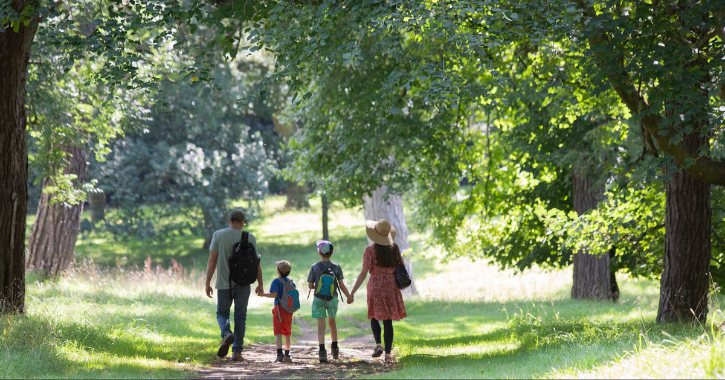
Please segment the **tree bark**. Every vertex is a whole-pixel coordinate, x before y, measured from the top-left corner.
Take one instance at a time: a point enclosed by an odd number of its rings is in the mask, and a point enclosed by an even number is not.
[[[307,200],[307,196],[309,191],[306,185],[299,185],[291,181],[287,181],[287,198],[285,208],[289,208],[300,209],[309,207],[309,201]]]
[[[321,195],[322,211],[322,236],[323,240],[329,240],[329,236],[328,219],[329,204],[328,199],[326,195]]]
[[[50,204],[54,195],[42,193],[36,215],[36,220],[31,233],[28,246],[28,255],[26,259],[26,268],[41,270],[51,277],[61,273],[67,269],[73,261],[75,244],[80,231],[81,217],[83,209],[83,202],[70,206],[60,203]],[[87,153],[84,149],[66,147],[62,150],[67,151],[70,165],[64,170],[65,174],[77,174],[76,186],[80,186],[85,182],[87,170]],[[46,177],[43,182],[43,187],[54,186],[54,182]]]
[[[26,26],[21,22],[17,33],[10,27],[0,34],[0,313],[25,313],[25,238],[27,203],[28,196],[27,189],[26,112],[25,108],[26,96],[26,76],[31,44],[39,21],[35,18]],[[27,1],[12,0],[9,6],[18,13],[26,7]]]
[[[371,196],[363,196],[364,206],[364,215],[367,220],[374,220],[387,219],[396,230],[395,242],[399,247],[402,253],[409,248],[408,234],[408,230],[402,203],[402,197],[398,195],[388,195],[387,201],[384,199],[387,192],[387,186],[383,186],[372,192]],[[405,266],[408,271],[412,281],[412,285],[402,292],[411,295],[418,295],[415,283],[413,272],[413,263],[410,257],[405,259]],[[374,243],[368,239],[368,246]]]
[[[660,295],[657,322],[699,321],[705,323],[708,312],[708,294],[710,283],[711,239],[712,218],[711,209],[711,185],[684,171],[677,173],[671,173],[672,179],[666,183],[666,199],[664,269],[661,279]],[[698,132],[694,131],[685,137],[684,145],[695,152],[701,146],[708,144],[707,138],[700,137]]]
[[[105,219],[106,195],[104,192],[90,192],[87,194],[88,198],[89,207],[91,215],[91,219],[94,224]]]
[[[573,284],[571,294],[572,299],[607,300],[614,300],[611,281],[613,274],[610,269],[610,254],[591,252],[585,249],[574,254],[573,261]],[[573,207],[577,214],[581,215],[595,208],[602,197],[604,190],[603,186],[595,189],[592,180],[575,170],[573,174]]]

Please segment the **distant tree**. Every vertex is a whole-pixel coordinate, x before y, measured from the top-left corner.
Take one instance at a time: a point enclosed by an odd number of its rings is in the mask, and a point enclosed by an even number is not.
[[[165,82],[159,95],[165,102],[154,107],[144,128],[113,142],[108,159],[96,165],[91,173],[99,179],[99,185],[110,197],[112,205],[118,207],[118,219],[106,220],[105,228],[120,236],[163,239],[186,233],[197,233],[204,236],[204,248],[208,248],[214,231],[225,226],[227,213],[233,201],[245,199],[250,218],[254,216],[257,201],[266,193],[269,165],[261,133],[252,131],[245,121],[248,112],[234,102],[247,82],[241,79],[244,74],[233,65],[215,69],[214,74],[217,82],[223,84],[222,90],[201,96],[186,83]],[[179,219],[180,213],[187,216]]]
[[[93,79],[97,71],[89,61],[80,61],[67,69],[61,64],[61,52],[47,40],[46,35],[41,33],[36,38],[31,55],[34,62],[28,73],[28,127],[31,145],[29,152],[30,166],[38,172],[37,185],[43,185],[36,212],[36,219],[29,239],[26,269],[42,270],[48,275],[55,275],[65,270],[73,261],[75,245],[80,228],[83,205],[87,193],[104,195],[94,187],[95,180],[86,181],[89,152],[100,161],[107,152],[109,142],[143,117],[142,96],[134,91],[117,91]],[[106,100],[114,96],[121,104],[112,104]]]

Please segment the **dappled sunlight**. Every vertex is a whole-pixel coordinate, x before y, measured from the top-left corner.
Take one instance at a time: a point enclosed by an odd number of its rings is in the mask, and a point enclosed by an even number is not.
[[[722,337],[713,339],[708,336],[689,341],[675,346],[673,341],[644,347],[637,345],[623,352],[621,360],[615,360],[590,369],[580,370],[576,368],[570,368],[549,372],[546,377],[559,378],[619,378],[636,377],[659,378],[725,378],[725,342]]]
[[[621,295],[619,302],[571,301],[572,269],[546,270],[536,267],[518,273],[484,262],[460,258],[444,264],[422,255],[414,257],[414,270],[419,296],[405,296],[408,317],[395,323],[394,351],[401,361],[397,372],[380,375],[385,378],[624,377],[654,373],[659,377],[678,376],[722,377],[723,342],[717,338],[697,339],[704,331],[687,327],[661,326],[654,323],[659,299],[658,282],[617,274]],[[138,242],[129,245],[94,236],[81,244],[104,246],[107,261],[78,260],[67,273],[51,281],[32,274],[27,287],[28,316],[2,319],[0,345],[0,369],[14,375],[23,374],[23,366],[33,366],[70,377],[187,377],[213,362],[220,336],[215,318],[218,290],[211,299],[204,294],[204,270],[208,252],[195,246],[201,240],[189,237],[180,240],[184,257],[175,255],[180,265],[172,266],[169,245]],[[301,211],[283,210],[284,196],[263,204],[263,215],[250,226],[257,236],[267,290],[275,274],[273,261],[285,259],[292,263],[291,277],[300,289],[302,309],[295,316],[292,341],[296,343],[305,326],[316,324],[309,314],[313,296],[308,297],[306,278],[310,266],[319,260],[313,242],[319,238],[319,200],[313,200],[311,209]],[[346,284],[351,287],[361,267],[366,244],[361,211],[336,210],[329,230],[336,249],[332,259],[343,267]],[[344,296],[339,307],[338,326],[340,340],[370,334],[366,300],[366,285],[362,285],[352,305],[345,304]],[[271,319],[272,300],[252,295],[249,300],[245,344],[274,343]],[[724,320],[719,308],[724,297],[713,297],[710,322]],[[683,368],[688,361],[696,363],[692,372],[672,371],[670,363],[680,363]],[[142,263],[151,254],[151,265],[145,268],[120,259],[133,256]],[[411,234],[411,245],[415,247],[425,236]],[[21,357],[10,348],[23,345]],[[127,245],[115,253],[113,246]],[[40,369],[28,376],[42,376]]]
[[[193,363],[171,363],[167,361],[156,358],[149,358],[136,356],[128,357],[113,355],[105,352],[91,349],[90,350],[82,348],[75,344],[68,343],[56,348],[56,350],[59,358],[73,363],[72,368],[69,368],[69,376],[95,378],[111,377],[108,372],[109,367],[124,367],[137,369],[143,371],[136,376],[143,377],[143,372],[165,370],[166,376],[182,378],[187,377],[185,373],[181,371],[185,367],[194,368]]]
[[[287,235],[294,235],[306,232],[318,236],[315,240],[320,238],[322,220],[319,197],[310,199],[310,208],[306,210],[284,210],[285,196],[272,196],[266,201],[259,222],[253,221],[249,223],[249,228],[258,238],[262,237],[277,238]],[[329,225],[334,229],[355,231],[355,235],[364,235],[364,223],[365,219],[361,209],[346,209],[335,202],[328,211]]]
[[[534,300],[563,299],[571,289],[571,269],[546,271],[539,268],[529,269],[520,274],[516,274],[513,270],[501,270],[497,267],[482,261],[472,261],[466,258],[461,258],[439,266],[439,274],[431,274],[423,278],[424,280],[416,283],[420,296],[424,298],[448,300],[470,300],[492,302],[502,302],[516,300]]]

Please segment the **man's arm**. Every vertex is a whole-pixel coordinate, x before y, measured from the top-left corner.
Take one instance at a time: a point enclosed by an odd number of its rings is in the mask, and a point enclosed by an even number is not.
[[[214,251],[210,251],[210,255],[207,266],[206,275],[206,295],[210,298],[212,298],[213,290],[210,284],[212,278],[216,269],[217,263],[218,253]]]
[[[315,284],[312,282],[308,282],[308,288],[311,289],[315,289]]]
[[[258,285],[255,290],[255,293],[258,295],[264,293],[263,278],[262,270],[261,265],[261,261],[258,265],[257,281]]]

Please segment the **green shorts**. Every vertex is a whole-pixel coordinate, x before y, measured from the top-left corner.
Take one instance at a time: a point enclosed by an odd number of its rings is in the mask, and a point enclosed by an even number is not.
[[[338,306],[339,301],[337,295],[332,300],[326,301],[317,297],[314,297],[312,308],[312,318],[325,318],[328,316],[333,319],[336,317]]]

